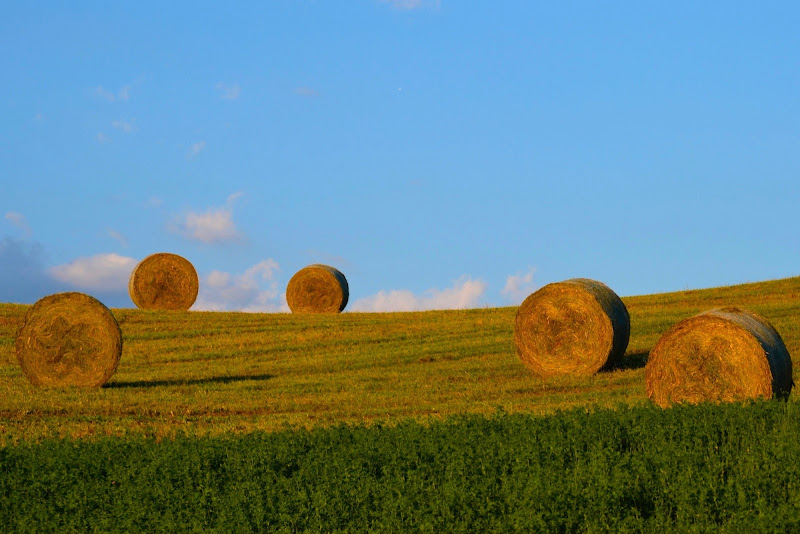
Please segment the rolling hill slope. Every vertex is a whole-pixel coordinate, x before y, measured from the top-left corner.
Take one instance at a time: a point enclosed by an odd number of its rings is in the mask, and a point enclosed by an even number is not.
[[[379,314],[347,313],[336,316],[312,316],[203,312],[177,313],[114,309],[124,335],[123,360],[108,385],[99,389],[36,389],[23,378],[14,358],[14,336],[28,306],[0,303],[0,433],[6,442],[55,436],[215,434],[351,423],[393,423],[408,418],[431,420],[457,414],[508,412],[547,414],[563,408],[629,405],[645,403],[644,366],[648,353],[663,332],[677,321],[713,307],[733,305],[746,307],[771,320],[792,354],[800,354],[800,277],[726,287],[623,298],[631,316],[631,338],[624,362],[618,369],[586,378],[565,378],[544,382],[531,376],[515,355],[512,337],[515,308],[503,308]]]

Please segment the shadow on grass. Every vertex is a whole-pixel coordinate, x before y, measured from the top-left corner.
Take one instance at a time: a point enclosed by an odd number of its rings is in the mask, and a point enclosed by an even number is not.
[[[649,355],[649,351],[641,351],[627,354],[613,367],[609,371],[622,370],[631,370],[644,368],[647,362]]]
[[[105,384],[103,388],[138,388],[157,387],[182,386],[204,384],[224,384],[233,383],[251,380],[256,381],[268,380],[275,377],[275,375],[266,374],[258,375],[224,376],[193,379],[153,380],[127,381],[117,381]]]

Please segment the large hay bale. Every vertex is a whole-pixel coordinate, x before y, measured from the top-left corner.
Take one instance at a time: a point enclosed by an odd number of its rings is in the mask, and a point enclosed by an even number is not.
[[[338,313],[345,309],[349,296],[349,287],[345,276],[335,268],[325,265],[315,264],[306,267],[297,272],[290,280],[286,292],[286,297],[288,305],[293,313]]]
[[[32,384],[39,386],[100,386],[109,380],[117,368],[122,353],[122,335],[116,319],[107,307],[93,297],[77,292],[69,292],[51,295],[41,299],[29,309],[16,335],[16,356],[24,374]]]
[[[628,344],[630,332],[630,319],[626,308],[621,300],[609,287],[598,281],[579,278],[546,285],[526,298],[518,310],[515,320],[514,338],[517,354],[522,361],[535,375],[544,378],[560,375],[586,376],[614,366],[623,356]]]
[[[188,310],[194,303],[197,297],[199,286],[197,272],[191,263],[179,255],[168,253],[156,253],[147,257],[137,264],[133,270],[129,282],[129,295],[136,306],[141,309],[152,310]]]
[[[790,355],[779,334],[766,320],[744,309],[728,307],[708,311],[677,323],[661,337],[650,353],[646,367],[646,387],[648,397],[663,408],[674,403],[725,402],[756,398],[788,397],[792,387],[792,365]]]

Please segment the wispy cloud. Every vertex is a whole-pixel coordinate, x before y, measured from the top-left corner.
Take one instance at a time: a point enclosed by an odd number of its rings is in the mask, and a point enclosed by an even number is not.
[[[120,233],[112,229],[107,229],[107,235],[112,238],[119,242],[123,247],[128,247],[128,241],[126,237]]]
[[[33,233],[29,225],[25,216],[21,213],[13,211],[9,211],[5,213],[4,219],[8,221],[13,225],[22,231],[26,236],[29,236]]]
[[[501,292],[502,295],[513,304],[519,304],[529,295],[534,291],[533,277],[535,272],[535,268],[530,268],[525,274],[519,273],[507,277],[505,285]]]
[[[106,144],[111,142],[111,139],[101,132],[99,132],[96,137],[96,140],[101,144]]]
[[[188,157],[192,158],[196,156],[205,149],[206,145],[206,141],[202,141],[195,143],[191,146],[187,155]]]
[[[206,243],[222,243],[239,241],[241,236],[233,220],[233,202],[243,194],[238,192],[229,196],[224,206],[210,208],[203,212],[190,211],[179,217],[178,221],[172,224],[170,228],[173,232],[189,239]]]
[[[240,274],[231,275],[230,273],[219,271],[213,271],[201,279],[200,289],[197,300],[192,309],[197,310],[223,311],[266,312],[289,312],[284,293],[280,293],[275,278],[275,272],[279,270],[278,262],[270,258],[257,263]]]
[[[125,85],[116,92],[117,93],[102,86],[97,86],[94,90],[95,95],[109,102],[121,102],[128,101],[130,97],[130,93],[131,85]]]
[[[68,263],[52,267],[47,271],[54,279],[68,284],[78,289],[94,291],[105,291],[117,293],[126,293],[130,275],[137,262],[134,258],[127,257],[112,253],[104,253],[88,257],[78,258]]]
[[[120,120],[114,120],[111,125],[116,129],[123,131],[125,133],[132,133],[135,129],[135,118],[130,121]]]
[[[241,89],[238,83],[231,84],[227,84],[223,82],[219,82],[216,84],[216,88],[218,91],[221,99],[226,100],[236,100],[240,97],[241,93]]]
[[[399,290],[381,291],[374,295],[360,299],[354,302],[350,308],[351,311],[375,312],[416,311],[442,309],[456,309],[473,308],[479,306],[487,288],[487,284],[479,279],[473,279],[466,275],[453,282],[453,287],[442,289],[429,289],[421,295],[416,295],[407,290]]]
[[[319,96],[319,92],[312,88],[301,86],[294,89],[295,94],[306,97],[314,97]]]

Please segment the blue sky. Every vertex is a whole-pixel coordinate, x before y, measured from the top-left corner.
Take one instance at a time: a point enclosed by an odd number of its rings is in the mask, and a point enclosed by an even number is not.
[[[166,251],[183,255],[197,267],[202,287],[195,309],[286,311],[284,291],[293,273],[311,263],[326,263],[341,269],[351,285],[350,310],[378,311],[514,305],[543,284],[579,276],[600,279],[623,296],[730,284],[798,275],[799,242],[796,215],[800,194],[800,6],[794,2],[564,2],[417,0],[276,0],[264,2],[155,2],[5,3],[0,28],[0,301],[31,302],[54,291],[77,290],[95,295],[110,306],[131,307],[126,281],[135,263],[151,253]]]

